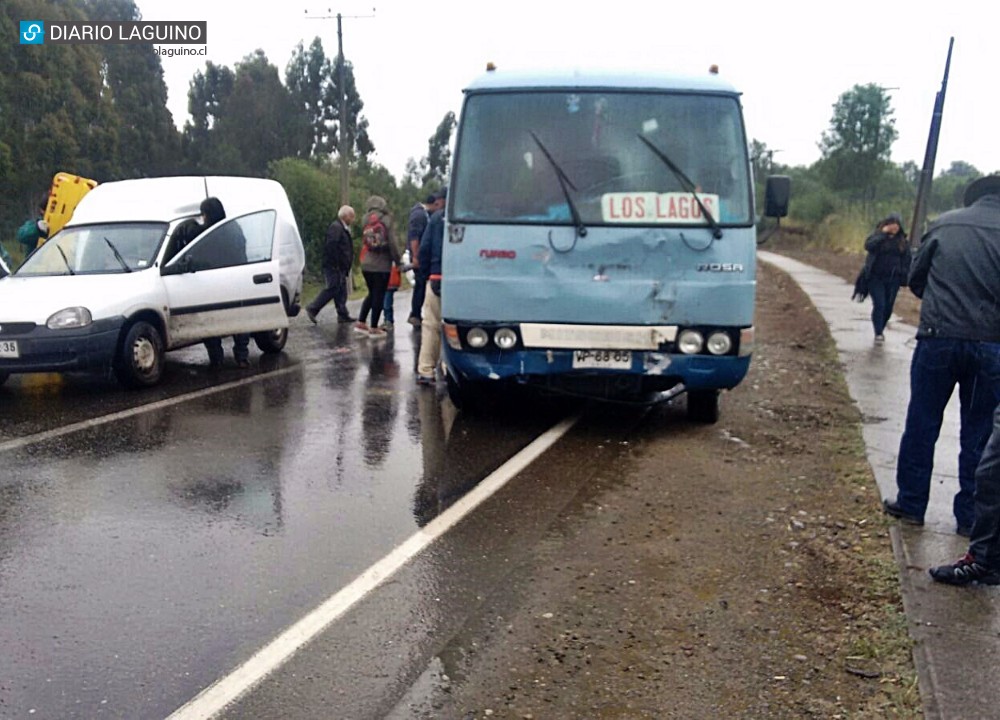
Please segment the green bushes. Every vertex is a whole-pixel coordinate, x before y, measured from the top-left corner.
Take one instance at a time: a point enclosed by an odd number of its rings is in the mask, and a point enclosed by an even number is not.
[[[289,198],[306,251],[307,268],[316,274],[320,266],[323,244],[327,227],[336,218],[339,207],[339,183],[330,173],[325,172],[314,164],[297,158],[285,158],[269,164],[270,175],[283,186]]]

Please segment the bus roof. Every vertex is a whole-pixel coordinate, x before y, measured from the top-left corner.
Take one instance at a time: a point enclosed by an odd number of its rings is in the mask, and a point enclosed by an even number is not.
[[[480,75],[465,88],[464,93],[521,89],[541,90],[546,89],[594,89],[617,90],[621,89],[642,90],[721,93],[737,95],[741,94],[730,84],[715,74],[707,73],[703,75],[659,74],[649,72],[595,71],[570,70],[564,71],[507,71],[493,70]]]

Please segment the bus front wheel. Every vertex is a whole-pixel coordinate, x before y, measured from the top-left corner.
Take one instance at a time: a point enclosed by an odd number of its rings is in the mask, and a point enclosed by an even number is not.
[[[471,414],[481,414],[489,404],[489,393],[482,383],[468,381],[460,382],[450,373],[446,373],[446,381],[449,398],[458,410]]]
[[[720,414],[719,405],[720,392],[716,390],[700,390],[687,392],[687,416],[689,420],[700,423],[713,424],[717,422]]]

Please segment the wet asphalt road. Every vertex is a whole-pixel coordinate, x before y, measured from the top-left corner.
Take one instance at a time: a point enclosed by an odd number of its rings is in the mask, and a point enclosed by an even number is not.
[[[295,319],[286,352],[275,358],[259,356],[252,344],[251,369],[210,371],[201,346],[170,354],[164,383],[152,391],[128,392],[102,377],[14,376],[0,390],[0,718],[166,717],[426,524],[499,465],[573,409],[536,400],[523,412],[482,420],[458,415],[442,393],[414,386],[413,365],[419,333],[402,324],[389,341],[371,341],[336,323],[331,309],[316,327]],[[483,544],[518,543],[519,527],[539,529],[572,493],[573,484],[554,477],[543,502],[511,496],[484,510],[486,521],[468,521],[444,542],[312,647],[291,663],[325,662],[328,669],[343,665],[345,680],[367,671],[396,680],[376,688],[347,684],[345,711],[383,716],[419,676],[435,648],[426,638],[460,616],[453,604],[478,591],[462,578],[495,585],[503,573],[483,552]],[[590,440],[580,439],[564,467],[585,468]],[[449,576],[450,603],[441,604],[442,576]],[[357,632],[366,623],[379,633]],[[244,702],[273,702],[250,695]],[[488,530],[503,526],[502,538]]]

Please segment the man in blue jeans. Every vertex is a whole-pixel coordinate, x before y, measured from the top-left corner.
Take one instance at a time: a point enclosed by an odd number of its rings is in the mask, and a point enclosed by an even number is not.
[[[931,568],[928,572],[935,581],[955,585],[967,585],[971,584],[1000,585],[1000,407],[993,417],[993,430],[975,474],[975,514],[970,543],[967,553],[955,563]]]
[[[913,525],[922,525],[929,498],[935,445],[941,429],[944,410],[957,383],[959,389],[960,415],[959,490],[952,505],[959,535],[971,535],[974,518],[975,473],[991,430],[993,413],[1000,401],[1000,174],[977,179],[965,190],[964,208],[943,214],[929,228],[914,259],[909,281],[910,288],[922,301],[917,340],[911,363],[911,395],[897,462],[897,499],[883,501],[884,512]]]

